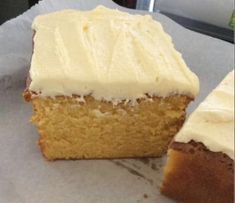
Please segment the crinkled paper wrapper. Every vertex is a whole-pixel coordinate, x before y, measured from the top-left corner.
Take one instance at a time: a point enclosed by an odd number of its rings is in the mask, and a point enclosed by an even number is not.
[[[29,122],[31,115],[31,105],[25,103],[22,98],[22,93],[25,86],[25,80],[29,70],[32,51],[32,35],[31,24],[34,17],[40,14],[70,8],[85,10],[92,9],[101,4],[111,8],[117,8],[133,13],[147,14],[147,12],[130,10],[122,8],[108,0],[44,0],[22,15],[3,24],[0,28],[0,141],[1,145],[0,150],[0,202],[21,203],[43,203],[48,202],[52,203],[57,202],[105,203],[160,202],[173,202],[159,194],[159,189],[162,178],[162,171],[166,157],[161,158],[137,159],[60,161],[50,162],[46,161],[42,156],[37,145],[38,134],[34,126]],[[191,69],[199,76],[201,89],[200,93],[195,101],[190,107],[189,111],[191,112],[233,67],[233,45],[223,41],[190,31],[177,24],[168,18],[155,12],[152,16],[161,22],[166,31],[171,35],[177,49],[182,53],[184,58]]]

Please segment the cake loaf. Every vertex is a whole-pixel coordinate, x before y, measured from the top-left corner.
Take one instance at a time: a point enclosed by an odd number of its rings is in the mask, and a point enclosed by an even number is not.
[[[48,160],[63,159],[119,158],[132,157],[153,157],[160,156],[166,152],[169,142],[181,127],[185,119],[186,109],[190,101],[194,99],[198,92],[199,86],[198,78],[186,65],[180,53],[176,51],[169,35],[165,33],[160,23],[153,20],[151,16],[134,15],[100,6],[90,11],[66,10],[39,16],[34,21],[32,27],[35,33],[33,40],[34,44],[33,52],[27,87],[24,93],[25,100],[32,102],[34,111],[32,121],[36,126],[40,135],[39,144],[44,155]]]
[[[231,71],[221,83],[199,106],[191,116],[174,139],[169,148],[168,153],[168,158],[164,173],[164,180],[162,186],[162,193],[181,202],[190,203],[197,203],[201,202],[206,203],[234,203],[234,71]]]

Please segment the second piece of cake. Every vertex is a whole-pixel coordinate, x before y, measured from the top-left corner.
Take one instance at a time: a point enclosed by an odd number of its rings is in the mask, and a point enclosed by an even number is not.
[[[162,193],[175,199],[181,202],[190,203],[234,203],[234,71],[231,71],[221,83],[199,106],[191,115],[170,146],[168,153],[168,158],[164,173],[164,179],[162,187]]]
[[[181,56],[175,49],[169,36],[163,30],[161,24],[155,21],[149,16],[133,15],[103,7],[99,7],[91,11],[85,11],[67,10],[37,17],[34,21],[33,28],[35,32],[34,41],[34,49],[31,64],[29,82],[24,94],[25,99],[32,102],[34,109],[32,120],[39,130],[40,138],[39,144],[45,157],[50,160],[57,159],[102,158],[147,157],[160,156],[166,152],[167,146],[172,138],[182,125],[185,119],[185,111],[188,104],[197,95],[199,87],[198,78],[186,65]]]

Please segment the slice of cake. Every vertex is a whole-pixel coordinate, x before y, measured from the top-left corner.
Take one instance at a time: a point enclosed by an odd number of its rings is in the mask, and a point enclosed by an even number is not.
[[[168,158],[164,173],[164,180],[162,186],[162,193],[181,202],[190,203],[234,203],[234,71],[231,71],[221,83],[205,100],[194,112],[174,139],[169,148],[168,153]]]
[[[160,156],[166,152],[169,142],[181,127],[185,119],[185,110],[190,101],[197,95],[199,87],[198,78],[186,65],[181,56],[175,49],[170,38],[163,30],[161,24],[155,21],[149,16],[133,15],[115,10],[108,9],[104,7],[99,7],[91,11],[66,10],[37,17],[33,22],[34,38],[34,46],[28,84],[24,94],[25,100],[32,102],[34,111],[32,121],[37,126],[40,136],[39,144],[43,153],[47,159],[117,158],[132,157],[151,157]]]

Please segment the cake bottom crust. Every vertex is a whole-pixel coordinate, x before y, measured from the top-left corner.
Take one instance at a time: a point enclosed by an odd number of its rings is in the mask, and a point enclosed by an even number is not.
[[[226,155],[220,152],[211,152],[201,143],[192,141],[188,143],[181,143],[173,142],[168,151],[168,159],[164,171],[164,178],[161,190],[163,194],[181,202],[190,203],[234,203],[234,161]]]
[[[126,101],[114,106],[112,102],[99,101],[90,96],[85,97],[83,102],[80,97],[58,97],[54,98],[44,97],[39,97],[31,98],[34,109],[34,113],[31,121],[37,126],[40,136],[39,144],[44,155],[48,160],[63,159],[83,159],[106,158],[120,158],[143,157],[157,157],[166,153],[168,144],[181,127],[185,119],[185,109],[192,98],[177,95],[165,98],[157,98],[159,97],[138,100],[138,105],[132,105]]]

